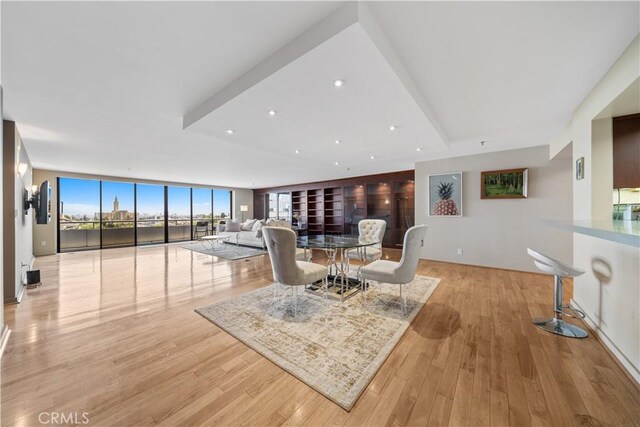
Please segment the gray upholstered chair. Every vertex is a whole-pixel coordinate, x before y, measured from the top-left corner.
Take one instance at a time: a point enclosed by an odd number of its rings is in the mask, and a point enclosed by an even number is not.
[[[364,263],[369,263],[381,259],[382,255],[382,242],[386,229],[387,221],[376,219],[364,219],[358,222],[359,238],[367,240],[374,240],[380,242],[374,245],[365,247],[360,247],[348,251],[347,256],[348,260],[354,259],[364,261]],[[347,265],[348,269],[350,267],[348,263]]]
[[[310,249],[296,248],[296,261],[302,261],[311,262],[312,258],[312,252]],[[288,221],[271,219],[267,222],[267,226],[274,227],[279,227],[288,229],[292,229],[291,225]]]
[[[406,295],[406,291],[403,297],[402,286],[411,283],[414,279],[416,272],[421,249],[424,245],[424,240],[427,230],[427,225],[416,225],[407,230],[404,240],[402,256],[400,262],[389,261],[385,260],[379,260],[365,266],[361,269],[360,274],[363,281],[370,280],[376,281],[382,283],[395,284],[399,285],[400,296],[403,313],[406,313],[407,306]],[[366,288],[366,283],[363,282],[363,288]]]
[[[326,299],[328,268],[325,266],[303,261],[296,261],[296,234],[293,230],[286,228],[265,226],[262,229],[265,242],[271,262],[273,274],[276,284],[274,287],[274,296],[278,284],[291,286],[294,297],[294,315],[297,315],[297,287],[304,286],[323,280],[324,295]]]
[[[562,315],[582,319],[586,316],[582,311],[575,309],[568,305],[563,305],[563,277],[576,277],[585,273],[584,271],[568,265],[528,248],[527,252],[534,260],[535,265],[542,271],[554,275],[554,316],[551,318],[534,318],[533,323],[540,328],[547,331],[558,335],[575,338],[586,338],[588,334],[584,329],[566,322]],[[571,311],[570,313],[565,310]]]

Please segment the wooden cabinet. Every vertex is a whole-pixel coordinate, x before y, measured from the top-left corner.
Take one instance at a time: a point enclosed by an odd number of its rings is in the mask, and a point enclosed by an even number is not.
[[[398,244],[402,244],[406,231],[415,224],[415,184],[414,180],[407,180],[405,181],[399,181],[395,183],[394,194],[394,204],[396,224],[394,228],[396,234],[395,241]]]
[[[343,206],[344,212],[344,225],[343,229],[345,234],[354,235],[358,235],[358,224],[360,220],[364,219],[366,210],[364,185],[349,185],[344,187],[344,202]]]
[[[269,208],[264,201],[269,193],[290,192],[293,213],[299,212],[308,230],[308,235],[331,234],[339,234],[358,235],[358,221],[367,218],[385,219],[387,226],[383,246],[388,247],[401,247],[406,230],[415,223],[414,170],[398,172],[358,177],[329,181],[254,190],[254,211],[258,217]]]
[[[381,182],[377,183],[371,183],[367,185],[367,218],[383,220],[388,224],[385,233],[383,243],[384,246],[393,246],[394,242],[393,235],[393,222],[392,214],[393,204],[391,192],[391,188],[389,182]]]
[[[640,188],[640,114],[631,115],[613,118],[613,160],[614,188]]]

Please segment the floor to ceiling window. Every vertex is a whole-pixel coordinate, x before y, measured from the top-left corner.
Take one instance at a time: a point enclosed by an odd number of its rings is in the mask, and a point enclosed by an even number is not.
[[[282,193],[268,193],[266,197],[267,213],[267,218],[272,219],[291,220],[291,193],[286,192]]]
[[[227,218],[231,217],[232,208],[231,201],[231,192],[227,190],[219,189],[213,189],[213,217],[214,223],[216,223]]]
[[[192,189],[192,204],[193,226],[194,237],[197,238],[210,233],[211,228],[213,221],[213,216],[212,189],[197,188]]]
[[[168,210],[168,241],[171,242],[189,240],[192,238],[191,231],[191,189],[187,187],[168,187],[168,195],[167,200]]]
[[[103,181],[102,184],[102,248],[110,247],[129,246],[135,244],[135,227],[134,184],[125,182],[117,182]]]
[[[137,228],[136,231],[137,244],[143,244],[164,243],[165,239],[164,235],[165,233],[164,226],[165,222],[164,213],[164,186],[143,184],[136,184],[136,211],[137,219],[136,224]]]
[[[58,251],[63,252],[67,251],[186,241],[211,233],[219,220],[231,217],[232,209],[232,191],[221,189],[180,187],[117,181],[102,181],[59,177],[58,182]],[[195,233],[197,223],[206,223],[205,232]]]
[[[100,181],[68,178],[59,178],[59,185],[59,244],[60,250],[67,251],[86,249],[95,249],[100,248]]]

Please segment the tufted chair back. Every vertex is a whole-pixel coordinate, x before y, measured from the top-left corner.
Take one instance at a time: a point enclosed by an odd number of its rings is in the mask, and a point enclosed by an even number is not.
[[[268,251],[272,266],[273,275],[276,282],[286,285],[296,286],[305,284],[304,271],[296,264],[296,235],[294,231],[287,228],[266,226],[262,228],[265,243]]]
[[[427,230],[428,225],[417,225],[408,229],[404,237],[404,240],[402,256],[398,266],[395,271],[396,278],[399,283],[408,283],[412,281],[415,276],[421,250],[424,245],[424,240]]]
[[[386,221],[377,219],[365,219],[358,222],[359,232],[359,236],[366,239],[371,240],[377,240],[379,243],[373,246],[377,248],[381,248],[386,228]]]

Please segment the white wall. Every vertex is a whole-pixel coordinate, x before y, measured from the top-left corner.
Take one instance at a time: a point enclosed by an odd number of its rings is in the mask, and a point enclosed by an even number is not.
[[[24,176],[16,175],[15,188],[15,204],[18,214],[16,218],[15,235],[16,267],[15,267],[16,286],[19,290],[20,294],[23,290],[23,284],[26,283],[26,272],[31,269],[34,261],[33,244],[34,210],[30,208],[25,216],[23,207],[24,199],[23,191],[27,188],[29,197],[31,196],[32,178],[32,166],[27,151],[18,134],[18,148],[16,156],[18,164],[23,163],[27,165],[27,170]],[[23,264],[29,267],[22,267]]]
[[[640,382],[640,249],[581,234],[574,234],[574,264],[587,272],[574,280],[574,294],[572,302],[585,312],[588,322],[631,374]]]
[[[584,310],[596,332],[636,380],[640,382],[640,317],[638,312],[640,304],[640,249],[610,242],[574,233],[574,265],[588,272],[574,280],[573,302]],[[606,138],[606,123],[595,119],[640,78],[640,35],[630,45],[575,111],[572,120],[570,134],[573,150],[573,161],[580,157],[585,157],[585,180],[573,180],[574,220],[597,220],[605,217],[609,220],[610,216],[604,214],[603,202],[609,207],[613,184],[605,186],[600,180],[613,173],[612,168],[608,171],[603,170],[610,161],[603,145]],[[605,267],[611,270],[607,284],[602,286],[597,269]]]
[[[58,202],[57,198],[56,177],[72,177],[86,179],[100,179],[114,181],[121,181],[154,184],[199,187],[202,188],[223,188],[221,187],[199,185],[187,183],[163,182],[133,178],[113,177],[74,173],[69,172],[34,169],[33,174],[33,181],[39,185],[45,180],[49,180],[52,190],[51,207],[51,222],[46,225],[36,225],[33,234],[33,247],[36,256],[52,255],[56,253],[57,239],[56,227],[57,221],[57,211],[56,207]],[[232,217],[240,217],[240,204],[246,204],[250,207],[248,214],[253,214],[253,191],[249,189],[233,188],[224,188],[225,189],[230,189],[233,193]],[[246,218],[250,217],[245,215]]]
[[[33,212],[31,208],[25,216],[23,190],[31,188],[32,178],[32,170],[28,155],[14,122],[4,120],[3,125],[3,247],[3,260],[4,264],[3,275],[4,281],[3,286],[5,302],[19,302],[23,294],[26,271],[31,267],[33,260],[32,242],[33,222]],[[22,177],[18,172],[18,165],[22,163],[27,164],[27,169]]]
[[[613,130],[611,117],[594,121],[592,123],[592,142],[591,146],[592,154],[591,168],[590,172],[592,176],[591,183],[592,187],[591,196],[591,207],[592,219],[603,220],[608,220],[612,218],[613,207],[611,203],[611,192],[613,188]]]
[[[429,259],[526,271],[537,271],[525,250],[530,247],[567,262],[572,262],[572,238],[566,233],[560,233],[540,221],[545,220],[570,220],[572,213],[572,170],[570,157],[562,156],[549,161],[549,146],[537,147],[416,163],[416,224],[424,223],[429,225],[427,241],[421,257]],[[428,174],[463,171],[463,218],[428,217]],[[480,171],[518,168],[529,167],[529,196],[525,199],[481,200],[480,195]],[[457,248],[462,248],[462,255],[457,255]]]

